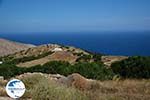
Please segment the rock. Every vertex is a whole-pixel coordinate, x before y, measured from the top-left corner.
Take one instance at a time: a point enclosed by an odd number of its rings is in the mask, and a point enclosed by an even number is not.
[[[54,80],[60,83],[62,83],[64,82],[61,82],[60,78],[61,79],[65,79],[66,77],[62,75],[58,74],[49,74],[49,78],[51,78],[51,80]]]
[[[67,86],[69,85],[68,80],[68,78],[66,77],[62,77],[58,79],[57,82]]]
[[[68,85],[72,86],[81,90],[84,90],[92,88],[91,87],[91,81],[90,81],[79,74],[77,73],[73,73],[75,74],[70,75],[67,77],[67,81]]]
[[[48,79],[52,80],[59,83],[63,85],[65,85],[69,87],[73,87],[77,88],[81,90],[85,90],[90,89],[93,83],[93,80],[89,79],[87,79],[79,74],[78,73],[74,73],[70,75],[67,77],[64,76],[59,74],[48,74],[38,73],[34,72],[36,73],[25,73],[16,77],[17,78],[21,79],[26,77],[30,77],[34,75],[40,75],[47,78]]]

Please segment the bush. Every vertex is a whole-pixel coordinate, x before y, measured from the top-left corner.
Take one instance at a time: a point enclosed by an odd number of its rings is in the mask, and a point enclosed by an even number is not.
[[[102,55],[100,54],[93,54],[93,57],[94,61],[99,62],[97,61],[101,61],[101,59]]]
[[[73,73],[78,73],[84,76],[84,77],[93,79],[104,80],[113,79],[111,78],[115,75],[114,74],[111,69],[107,69],[103,64],[99,62],[100,63],[92,62],[93,63],[81,62],[83,63],[78,63],[73,66]]]
[[[33,60],[42,58],[46,56],[50,55],[54,52],[48,51],[50,52],[47,52],[40,54],[36,56],[31,56],[19,58],[12,59],[14,58],[10,56],[6,56],[2,58],[0,58],[0,59],[4,60],[5,63],[11,64],[15,64],[22,63]]]
[[[129,57],[128,59],[114,63],[111,65],[111,67],[114,72],[114,73],[118,74],[123,77],[126,78],[150,78],[150,57],[145,57],[136,56],[132,57]]]
[[[97,79],[102,80],[109,79],[113,79],[111,78],[115,75],[114,74],[111,69],[107,69],[102,63],[98,63],[94,62],[90,63],[86,62],[81,62],[74,65],[72,65],[67,62],[55,61],[51,61],[53,62],[49,62],[43,65],[44,66],[39,65],[32,67],[31,67],[26,70],[29,72],[39,72],[51,74],[58,74],[65,75],[65,76],[69,75],[73,73],[78,73],[87,78]]]
[[[92,59],[92,55],[88,55],[84,54],[80,56],[76,61],[77,62],[88,62]]]
[[[73,65],[71,65],[71,64],[67,62],[57,61],[52,61],[50,62],[49,62],[43,65],[37,65],[32,67],[26,68],[16,67],[15,65],[2,64],[0,67],[0,76],[4,76],[4,78],[8,78],[27,72],[40,72],[50,74],[59,74],[67,76],[73,73],[78,73],[87,78],[103,80],[110,79],[112,79],[113,75],[114,75],[111,69],[107,69],[102,63],[94,62],[88,63],[90,62],[80,62]]]
[[[7,64],[4,64],[0,65],[0,76],[4,76],[4,78],[10,78],[17,75],[21,74],[25,72],[25,69],[23,68],[16,67],[16,66],[12,64],[13,65]]]
[[[101,56],[103,55],[99,54],[92,54],[88,55],[86,54],[82,54],[78,53],[77,56],[81,56],[75,61],[78,62],[89,62],[90,60],[94,60],[94,62],[100,62],[101,60]]]
[[[50,74],[57,74],[68,75],[70,72],[70,67],[71,69],[70,65],[71,66],[68,62],[56,61],[53,61],[49,62],[43,65],[38,65],[28,68],[27,69],[28,72],[40,72]]]

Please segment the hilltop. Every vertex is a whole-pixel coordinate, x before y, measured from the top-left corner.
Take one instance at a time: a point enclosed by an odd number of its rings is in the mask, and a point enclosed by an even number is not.
[[[4,56],[10,54],[14,54],[12,53],[18,52],[22,50],[25,50],[32,47],[35,47],[35,45],[20,43],[16,42],[4,39],[0,38],[0,56]]]
[[[78,48],[73,47],[69,46],[65,46],[54,44],[48,44],[44,45],[41,45],[36,47],[30,48],[17,52],[13,54],[8,55],[4,57],[3,56],[3,61],[9,61],[16,62],[14,63],[18,65],[16,66],[25,67],[29,67],[37,65],[42,65],[50,61],[65,61],[73,64],[74,62],[75,64],[76,60],[83,56],[87,56],[91,55],[87,52],[85,52],[85,51]]]

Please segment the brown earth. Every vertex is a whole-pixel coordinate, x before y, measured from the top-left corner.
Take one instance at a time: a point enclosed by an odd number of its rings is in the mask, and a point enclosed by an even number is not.
[[[4,56],[10,54],[12,54],[20,51],[25,50],[32,47],[36,47],[33,45],[29,44],[25,44],[11,41],[3,39],[0,38],[0,56]]]
[[[67,77],[68,81],[68,83],[69,85],[79,89],[82,90],[86,90],[91,88],[91,81],[90,81],[84,77],[77,73],[73,73],[75,74],[72,74]]]
[[[70,63],[74,63],[78,57],[69,52],[65,51],[57,51],[59,52],[55,52],[52,54],[42,58],[30,61],[24,63],[20,63],[16,66],[23,67],[29,67],[37,65],[42,65],[50,61],[66,61]]]
[[[102,56],[102,61],[105,65],[110,66],[111,66],[111,64],[117,61],[119,61],[129,58],[126,56]]]
[[[53,50],[56,48],[61,48],[63,52],[64,51],[74,53],[79,53],[83,52],[85,54],[89,54],[83,50],[81,50],[81,49],[69,46],[69,47],[62,46],[55,44],[45,44],[47,45],[42,45],[32,48],[30,48],[26,50],[24,50],[20,52],[18,52],[12,55],[9,56],[15,58],[20,58],[32,56],[36,56],[52,51],[50,52],[55,52]]]

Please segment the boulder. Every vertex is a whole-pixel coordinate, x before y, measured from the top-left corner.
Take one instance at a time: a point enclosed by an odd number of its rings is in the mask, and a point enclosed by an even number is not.
[[[64,78],[60,78],[59,81],[60,82],[67,85],[68,86],[72,86],[81,90],[84,90],[92,88],[91,87],[91,81],[90,81],[79,74],[77,73],[72,73],[74,74],[67,76],[69,77]]]

